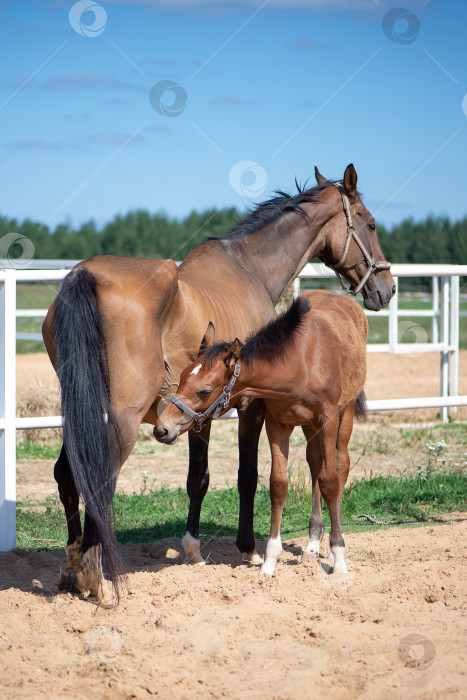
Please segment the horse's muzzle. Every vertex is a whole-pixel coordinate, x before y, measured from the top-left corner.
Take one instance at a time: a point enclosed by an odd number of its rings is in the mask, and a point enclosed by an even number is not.
[[[179,431],[177,430],[170,431],[164,427],[159,427],[155,426],[153,430],[153,434],[156,439],[161,443],[171,445],[175,443],[179,435]]]

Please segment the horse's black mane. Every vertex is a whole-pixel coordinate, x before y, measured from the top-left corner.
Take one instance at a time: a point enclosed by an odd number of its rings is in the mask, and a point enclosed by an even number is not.
[[[305,203],[318,201],[322,192],[332,185],[340,181],[328,180],[319,185],[305,190],[306,184],[302,187],[295,181],[298,192],[294,196],[276,189],[276,196],[264,202],[257,204],[244,219],[240,221],[232,228],[230,232],[218,237],[217,240],[225,240],[241,238],[262,229],[275,221],[286,213],[293,212],[304,215],[304,211],[300,206]],[[212,240],[217,237],[212,237],[206,240]]]
[[[310,310],[310,305],[307,299],[300,297],[293,302],[289,309],[263,327],[255,334],[249,337],[242,347],[240,358],[246,365],[250,365],[257,360],[271,362],[283,359],[301,325],[306,313]],[[208,367],[221,355],[227,352],[232,342],[220,342],[208,347],[201,356]]]

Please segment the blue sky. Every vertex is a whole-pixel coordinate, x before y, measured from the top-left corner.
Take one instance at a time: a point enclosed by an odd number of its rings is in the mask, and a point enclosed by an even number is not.
[[[382,0],[150,0],[87,2],[6,0],[0,3],[2,66],[0,81],[1,214],[21,219],[30,217],[53,226],[68,219],[74,225],[93,218],[100,226],[116,214],[140,207],[181,217],[194,210],[235,205],[241,208],[269,197],[275,188],[292,191],[295,175],[299,181],[312,180],[315,163],[327,177],[341,177],[348,162],[355,163],[366,204],[380,222],[390,226],[407,217],[446,214],[455,220],[467,214],[466,180],[467,104],[467,1],[403,0],[392,2]]]

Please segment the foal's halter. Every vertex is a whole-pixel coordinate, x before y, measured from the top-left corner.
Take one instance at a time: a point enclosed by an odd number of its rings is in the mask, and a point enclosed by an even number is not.
[[[378,261],[372,256],[368,252],[365,246],[357,234],[352,219],[349,199],[343,187],[340,183],[334,183],[340,193],[347,224],[347,231],[345,245],[340,259],[335,265],[331,266],[335,273],[342,287],[347,295],[356,296],[363,288],[372,274],[380,270],[389,270],[391,266],[387,261]],[[339,272],[346,260],[352,238],[356,242],[364,257],[367,266],[367,270],[363,277],[355,288],[350,287],[346,288],[342,274]]]
[[[171,400],[174,405],[191,418],[195,420],[195,424],[193,428],[194,432],[200,432],[206,423],[211,413],[213,413],[212,418],[217,419],[222,411],[228,407],[231,397],[231,391],[240,373],[240,365],[235,363],[232,376],[220,395],[204,412],[197,412],[193,410],[185,404],[175,395],[171,395]]]

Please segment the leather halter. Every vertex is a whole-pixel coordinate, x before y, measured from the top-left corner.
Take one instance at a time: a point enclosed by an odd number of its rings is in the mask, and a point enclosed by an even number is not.
[[[175,394],[171,396],[171,402],[185,414],[196,421],[192,429],[196,432],[200,432],[206,423],[211,413],[213,413],[212,418],[217,419],[222,411],[228,407],[231,397],[231,391],[240,373],[240,365],[235,363],[232,376],[220,395],[204,412],[197,412],[193,410],[181,401]]]
[[[389,270],[391,266],[387,261],[378,261],[372,256],[368,252],[365,246],[357,234],[352,219],[349,199],[341,183],[334,183],[341,196],[342,202],[347,224],[347,232],[343,252],[340,259],[336,264],[331,266],[346,294],[355,297],[363,288],[372,274],[380,270]],[[356,242],[364,257],[367,266],[367,270],[363,277],[355,288],[350,287],[346,288],[343,278],[339,270],[345,262],[352,239]]]

